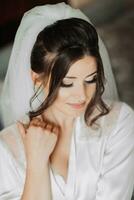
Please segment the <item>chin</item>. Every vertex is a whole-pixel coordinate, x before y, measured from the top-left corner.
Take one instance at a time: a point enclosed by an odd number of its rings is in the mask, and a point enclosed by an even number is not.
[[[76,118],[78,117],[86,111],[84,110],[80,111],[76,111],[68,112],[67,115],[71,117]]]

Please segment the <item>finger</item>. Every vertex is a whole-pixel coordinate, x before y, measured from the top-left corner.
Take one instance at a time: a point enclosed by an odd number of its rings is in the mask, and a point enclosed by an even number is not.
[[[38,118],[32,118],[31,122],[30,120],[30,125],[33,125],[39,122],[41,120]]]
[[[33,118],[30,123],[30,127],[31,126],[41,127],[44,128],[45,124],[41,119],[36,117],[37,118]]]
[[[22,122],[18,121],[17,120],[17,125],[20,132],[23,138],[24,136],[25,138],[26,132],[26,128],[24,124]]]
[[[58,126],[53,126],[52,132],[58,136],[60,132],[60,127]]]
[[[40,121],[35,122],[35,124],[33,124],[37,127],[40,127],[44,129],[46,125],[46,123],[39,120]]]
[[[48,123],[47,123],[45,127],[45,129],[51,132],[53,127],[52,124]]]

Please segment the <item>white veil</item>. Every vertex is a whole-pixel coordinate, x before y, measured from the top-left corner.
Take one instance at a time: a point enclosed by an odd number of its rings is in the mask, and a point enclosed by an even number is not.
[[[20,25],[16,34],[15,40],[9,62],[9,64],[1,96],[0,101],[0,109],[1,120],[4,126],[9,125],[17,120],[22,118],[30,109],[29,102],[34,93],[34,88],[30,73],[30,59],[31,51],[35,41],[38,34],[43,28],[52,23],[60,19],[75,17],[81,18],[90,21],[79,9],[75,9],[64,3],[60,3],[58,4],[52,5],[38,6],[25,13],[23,17]],[[118,99],[117,91],[108,55],[104,45],[100,39],[99,44],[102,58],[104,65],[105,75],[107,80],[105,93],[104,96],[111,99]]]

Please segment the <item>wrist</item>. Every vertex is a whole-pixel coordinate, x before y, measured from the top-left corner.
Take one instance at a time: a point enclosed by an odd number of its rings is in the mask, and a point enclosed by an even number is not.
[[[36,164],[31,162],[28,162],[27,165],[26,169],[27,173],[42,174],[47,171],[48,171],[49,167],[49,162],[46,162],[43,164],[42,165],[37,163]]]

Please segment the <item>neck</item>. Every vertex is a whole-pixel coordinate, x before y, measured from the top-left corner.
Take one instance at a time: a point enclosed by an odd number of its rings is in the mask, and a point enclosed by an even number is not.
[[[43,116],[45,116],[43,117],[49,120],[47,121],[53,122],[55,124],[59,125],[61,129],[62,130],[66,130],[70,128],[68,127],[72,128],[75,120],[75,118],[68,116],[67,116],[63,113],[58,110],[57,110],[52,107],[49,108],[45,111]],[[66,131],[62,131],[63,133]]]

